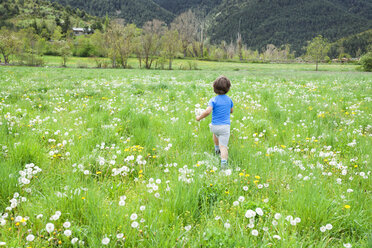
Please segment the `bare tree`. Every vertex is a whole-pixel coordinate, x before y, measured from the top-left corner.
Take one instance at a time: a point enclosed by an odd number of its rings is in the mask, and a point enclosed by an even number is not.
[[[236,39],[238,53],[240,61],[243,61],[243,44],[242,37],[240,33],[238,33],[237,36],[237,41]]]
[[[159,56],[161,49],[161,36],[164,32],[165,28],[165,23],[161,21],[155,19],[152,21],[146,22],[143,27],[143,34],[141,35],[140,44],[142,46],[143,58],[145,63],[145,67],[146,69],[150,69],[154,60]]]
[[[197,36],[198,26],[197,20],[195,14],[190,10],[188,10],[188,11],[181,14],[177,17],[175,19],[171,24],[171,28],[177,30],[180,36],[180,37],[182,44],[182,48],[184,56],[185,58],[187,55],[187,49],[190,44],[192,44],[192,42],[196,40]]]
[[[172,68],[172,61],[180,50],[181,44],[179,37],[178,31],[177,30],[173,30],[169,29],[171,30],[167,30],[163,37],[163,43],[164,53],[165,57],[169,60],[169,70],[173,69]]]

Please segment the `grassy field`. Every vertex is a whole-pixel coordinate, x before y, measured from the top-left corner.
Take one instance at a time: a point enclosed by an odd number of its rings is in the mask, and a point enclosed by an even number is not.
[[[357,72],[354,66],[320,65],[321,72],[314,72],[314,65],[253,64],[198,62],[200,70],[188,71],[56,68],[0,67],[0,246],[13,247],[279,247],[367,247],[372,245],[371,179],[372,91],[372,73]],[[219,169],[219,158],[213,154],[213,142],[209,127],[210,117],[200,123],[195,121],[195,108],[205,108],[209,99],[214,96],[211,83],[221,73],[232,80],[232,88],[228,94],[234,102],[229,150],[229,170]]]

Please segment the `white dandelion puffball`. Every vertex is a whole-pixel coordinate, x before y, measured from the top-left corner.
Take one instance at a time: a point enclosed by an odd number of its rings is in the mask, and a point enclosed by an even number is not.
[[[32,234],[29,234],[26,238],[26,239],[28,242],[32,242],[35,238],[36,237]]]
[[[245,215],[246,218],[251,218],[256,216],[256,212],[252,210],[247,210],[246,214]]]
[[[63,223],[63,227],[65,228],[69,228],[71,225],[71,223],[67,221],[68,222]]]
[[[131,227],[133,228],[137,228],[139,225],[139,223],[135,221],[133,223],[132,221]]]
[[[136,213],[133,213],[130,217],[131,220],[136,220],[138,216]]]
[[[52,223],[47,223],[46,226],[46,230],[49,234],[50,233],[54,230],[54,224]]]
[[[333,228],[332,224],[328,224],[325,226],[327,230],[331,230]]]
[[[321,232],[325,232],[327,230],[325,226],[321,226],[323,227],[320,227],[320,230]]]
[[[233,206],[238,206],[239,205],[239,201],[234,201],[233,204]]]
[[[243,202],[245,200],[244,196],[240,196],[238,199],[239,202]]]
[[[140,210],[143,211],[147,208],[144,206],[140,206]]]
[[[251,234],[254,236],[258,236],[258,232],[255,228],[254,230],[252,230]]]
[[[281,214],[280,213],[276,213],[274,216],[275,219],[279,220],[281,218]]]
[[[6,242],[0,242],[0,246],[5,246],[6,244]]]
[[[122,233],[120,233],[115,236],[119,239],[122,239],[124,236],[124,234]]]
[[[273,235],[273,238],[279,240],[282,238],[278,235]]]
[[[351,248],[353,246],[349,243],[346,243],[342,245],[346,248]]]
[[[107,245],[110,241],[110,239],[106,237],[102,239],[102,243],[103,245]]]
[[[227,229],[229,229],[231,226],[229,222],[225,222],[227,223],[224,223],[224,227]]]
[[[263,212],[261,208],[256,208],[255,212],[259,215],[262,216],[263,214]]]
[[[66,230],[65,229],[64,234],[66,237],[70,237],[72,233],[71,230]]]
[[[184,227],[186,231],[192,230],[191,229],[191,225],[188,225]]]
[[[119,202],[119,206],[125,206],[125,204],[126,204],[124,200],[120,200]]]
[[[76,237],[72,239],[71,242],[73,244],[74,244],[78,241],[78,237],[77,239]]]

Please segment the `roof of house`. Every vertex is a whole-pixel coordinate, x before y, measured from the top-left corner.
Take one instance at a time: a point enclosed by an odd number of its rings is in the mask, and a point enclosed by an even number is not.
[[[84,32],[84,28],[72,28],[73,31],[80,32]]]

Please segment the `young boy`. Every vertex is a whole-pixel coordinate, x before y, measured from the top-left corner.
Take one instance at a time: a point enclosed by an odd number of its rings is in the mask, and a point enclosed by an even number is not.
[[[228,152],[228,143],[230,135],[230,113],[233,113],[233,102],[226,94],[229,90],[231,86],[230,80],[223,76],[219,76],[213,83],[214,92],[218,95],[209,100],[207,109],[200,115],[196,117],[197,122],[208,116],[212,111],[212,121],[210,125],[210,129],[213,134],[213,138],[215,146],[215,154],[221,154],[221,166],[224,170],[227,166]]]

